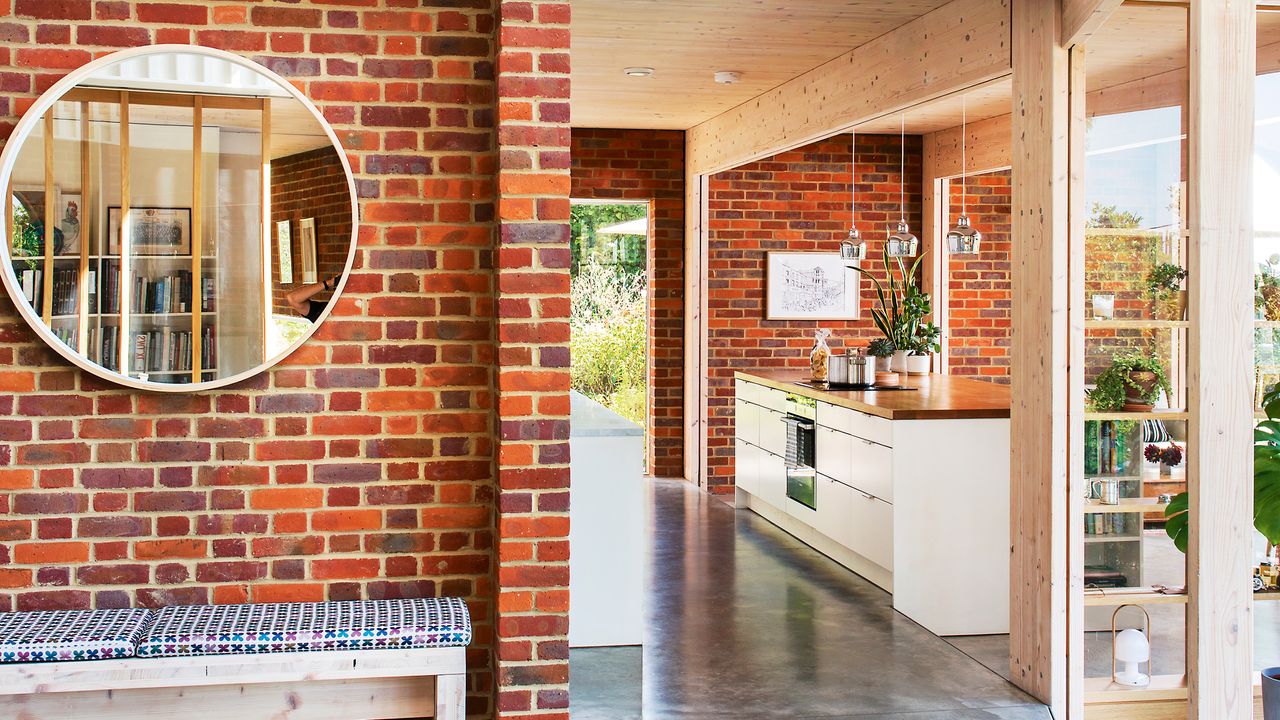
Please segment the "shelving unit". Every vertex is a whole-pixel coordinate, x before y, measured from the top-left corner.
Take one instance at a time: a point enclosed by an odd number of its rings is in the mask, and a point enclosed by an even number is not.
[[[1106,320],[1085,320],[1085,330],[1094,329],[1189,329],[1189,321],[1179,320],[1131,319],[1110,319]]]
[[[199,382],[217,378],[217,293],[221,283],[214,243],[206,235],[206,199],[219,197],[215,184],[219,165],[206,146],[205,107],[220,113],[248,111],[261,119],[263,159],[268,149],[269,98],[208,96],[77,87],[44,115],[42,143],[37,139],[24,192],[37,201],[20,200],[11,184],[4,217],[14,269],[20,282],[27,276],[30,284],[29,301],[46,326],[73,351],[98,365],[136,377],[144,375],[159,382]],[[172,136],[190,130],[190,165],[190,201],[183,190],[169,206],[189,210],[189,245],[182,254],[137,255],[131,233],[145,207],[159,191],[133,175],[137,153],[157,153],[155,142],[134,147],[130,142],[131,108],[135,123],[164,125]],[[54,254],[56,226],[63,211],[59,198],[72,195],[79,199],[79,245],[68,252]],[[16,247],[14,202],[21,202],[22,221],[43,222],[44,232],[39,254],[23,255],[35,246],[30,240]],[[180,305],[162,312],[146,312],[147,298],[135,297],[142,281],[147,291],[161,292]],[[269,298],[270,262],[263,267],[264,294]],[[271,316],[268,304],[260,334],[262,347]],[[267,216],[268,198],[260,196],[262,223]],[[80,158],[73,173],[69,160],[76,147]],[[118,242],[108,249],[108,236],[118,236]],[[270,189],[264,172],[262,193]]]

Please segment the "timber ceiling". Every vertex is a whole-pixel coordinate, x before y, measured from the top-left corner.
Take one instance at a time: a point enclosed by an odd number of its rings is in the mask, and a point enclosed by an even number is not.
[[[634,0],[572,0],[572,100],[573,126],[582,127],[688,129],[945,4],[943,0]],[[712,76],[721,69],[742,72],[742,81],[732,85],[717,85]],[[633,66],[654,67],[653,78],[626,77],[622,69]]]

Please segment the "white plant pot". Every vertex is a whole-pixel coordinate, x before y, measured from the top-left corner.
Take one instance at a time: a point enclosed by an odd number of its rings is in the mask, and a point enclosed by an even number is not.
[[[907,364],[908,352],[904,350],[898,350],[893,354],[889,371],[902,373],[907,371]]]
[[[909,375],[925,375],[929,374],[931,366],[931,355],[907,355],[906,360],[906,370]]]

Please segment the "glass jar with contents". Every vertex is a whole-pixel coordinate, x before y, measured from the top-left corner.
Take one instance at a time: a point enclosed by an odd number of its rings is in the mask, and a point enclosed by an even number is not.
[[[810,353],[811,381],[816,382],[826,382],[828,375],[828,367],[831,351],[825,339],[830,335],[830,331],[818,328],[815,332],[815,344]]]

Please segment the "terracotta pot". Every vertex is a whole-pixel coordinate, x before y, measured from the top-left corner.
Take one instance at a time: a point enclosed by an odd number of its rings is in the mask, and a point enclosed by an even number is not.
[[[1154,409],[1154,404],[1146,400],[1159,384],[1158,376],[1153,372],[1147,371],[1133,371],[1128,376],[1129,382],[1126,386],[1126,397],[1123,410],[1133,412],[1148,412]]]
[[[1153,315],[1155,319],[1160,320],[1179,321],[1184,319],[1186,311],[1188,295],[1186,290],[1169,291],[1159,298],[1153,299]]]
[[[1280,321],[1280,287],[1270,286],[1263,286],[1260,291],[1264,304],[1263,308],[1264,310],[1265,319],[1269,321]]]

